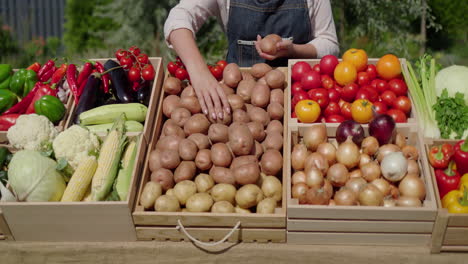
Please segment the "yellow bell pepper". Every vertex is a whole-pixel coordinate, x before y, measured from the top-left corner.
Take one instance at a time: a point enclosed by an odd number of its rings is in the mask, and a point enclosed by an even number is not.
[[[467,188],[468,186],[468,173],[466,173],[461,177],[459,185],[459,189],[460,191],[464,191],[466,186]]]
[[[459,190],[453,190],[448,193],[443,197],[442,202],[442,207],[447,209],[449,213],[456,213],[454,214],[463,213],[468,213],[468,190],[461,191]]]

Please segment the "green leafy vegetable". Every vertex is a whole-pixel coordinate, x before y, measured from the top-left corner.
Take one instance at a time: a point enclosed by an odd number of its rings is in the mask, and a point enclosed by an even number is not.
[[[468,128],[468,107],[465,103],[464,98],[464,94],[457,92],[454,97],[449,97],[447,89],[444,89],[440,97],[438,97],[437,103],[433,107],[434,112],[435,110],[436,115],[436,119],[441,133],[441,137],[446,139],[451,138],[461,139],[464,133]]]

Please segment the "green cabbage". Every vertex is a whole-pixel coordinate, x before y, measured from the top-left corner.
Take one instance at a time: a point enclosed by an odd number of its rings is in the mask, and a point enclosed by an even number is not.
[[[468,67],[456,65],[452,65],[439,71],[436,76],[435,80],[435,84],[436,92],[437,96],[440,97],[444,89],[447,89],[449,97],[454,97],[457,92],[464,94],[465,105],[468,105]]]
[[[53,201],[60,201],[61,198],[66,187],[64,179],[56,169],[57,163],[53,160],[40,154],[38,151],[25,150],[15,153],[9,165],[8,173],[9,175],[9,182],[16,196],[18,201],[38,202]]]

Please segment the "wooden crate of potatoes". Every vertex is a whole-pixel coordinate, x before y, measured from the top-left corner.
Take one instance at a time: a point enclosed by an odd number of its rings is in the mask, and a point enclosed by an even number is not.
[[[265,82],[258,88],[254,78],[254,70],[241,68],[241,74],[237,66],[228,65],[224,71],[224,81],[232,87],[237,87],[237,95],[231,87],[221,84],[228,94],[228,98],[233,110],[232,120],[248,135],[240,149],[238,143],[227,146],[236,135],[230,123],[214,125],[200,112],[197,101],[192,87],[181,88],[179,82],[168,75],[163,86],[167,93],[160,98],[154,133],[147,155],[137,198],[137,203],[133,216],[138,240],[196,241],[200,243],[213,241],[276,242],[285,242],[286,208],[286,186],[282,183],[286,181],[285,161],[282,157],[286,144],[287,118],[282,106],[288,104],[283,92],[286,68],[277,68],[272,74],[280,77],[276,85]],[[162,159],[172,152],[179,161],[174,165],[169,165]],[[185,156],[184,146],[191,145],[190,141],[195,142],[195,155]],[[183,162],[194,167],[183,177],[180,169]],[[265,89],[268,96],[260,98],[253,95],[256,89]],[[206,125],[203,129],[192,128],[194,116],[202,120],[196,125]],[[250,128],[242,122],[259,123],[255,135]],[[149,185],[158,186],[153,197],[148,199]],[[168,145],[164,143],[170,135],[178,135],[176,140]],[[196,206],[196,199],[203,197],[207,202],[200,207]],[[181,194],[183,185],[192,196],[187,199]],[[242,174],[240,168],[249,166],[253,169]],[[278,113],[267,106],[274,103],[279,109]],[[265,161],[268,155],[272,155],[276,162]],[[163,206],[170,200],[174,202],[171,208]],[[247,109],[257,113],[257,117],[252,117]],[[251,192],[253,199],[241,196]],[[251,162],[246,158],[245,153],[250,154]],[[169,145],[179,144],[177,150]],[[184,107],[173,106],[174,101]],[[180,101],[177,96],[183,88]],[[244,101],[254,104],[246,107]],[[265,154],[260,154],[264,150],[260,141],[265,147]],[[270,86],[276,87],[270,93]],[[220,137],[215,136],[217,128]],[[258,164],[262,164],[262,174]],[[194,101],[194,105],[185,103]],[[182,139],[190,135],[189,140]],[[231,79],[225,74],[232,74]],[[239,164],[243,158],[245,163]],[[274,136],[275,140],[267,139]],[[232,84],[232,79],[238,79]],[[216,150],[219,155],[213,155]],[[228,151],[225,156],[224,149]]]
[[[417,126],[396,127],[396,131],[406,138],[406,144],[416,147],[419,157],[417,162],[413,162],[413,171],[419,171],[420,176],[418,180],[423,189],[419,191],[424,196],[422,204],[420,198],[407,199],[420,207],[402,207],[405,201],[397,198],[400,194],[396,180],[392,188],[378,170],[378,174],[372,173],[368,169],[356,170],[363,167],[366,162],[363,156],[370,157],[375,156],[366,149],[364,156],[364,140],[361,151],[356,147],[354,151],[358,153],[358,165],[352,170],[353,165],[343,166],[344,170],[349,169],[350,173],[344,172],[339,175],[331,172],[331,168],[335,166],[333,170],[338,172],[336,165],[346,164],[346,155],[338,154],[340,147],[336,151],[336,158],[342,156],[340,163],[329,164],[324,172],[325,166],[312,167],[307,168],[307,158],[305,162],[306,168],[303,180],[300,175],[303,169],[298,158],[298,152],[292,152],[296,144],[305,142],[303,136],[311,131],[306,130],[313,126],[322,126],[318,124],[310,125],[289,126],[287,153],[288,171],[287,184],[287,243],[298,244],[362,245],[399,245],[426,246],[430,244],[432,231],[435,223],[437,211],[433,185],[429,172],[422,140],[418,134]],[[327,125],[326,130],[319,135],[327,134],[329,143],[336,144],[336,127]],[[314,177],[317,168],[323,172],[323,176],[320,189],[315,189],[316,177]],[[319,190],[327,192],[327,183],[331,193],[325,200],[316,200],[321,191],[313,192]],[[317,162],[310,156],[316,153],[325,153],[325,148],[320,147],[312,154],[307,154],[313,162]],[[376,160],[385,161],[385,159],[376,152]],[[376,186],[378,190],[386,190],[377,195],[373,190]],[[368,128],[364,127],[365,136],[369,135]],[[348,175],[345,180],[340,177],[344,174]],[[383,181],[388,183],[381,185],[376,184]],[[365,189],[366,195],[361,196]]]

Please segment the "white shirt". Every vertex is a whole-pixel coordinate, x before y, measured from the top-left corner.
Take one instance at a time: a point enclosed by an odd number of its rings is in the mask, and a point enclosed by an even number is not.
[[[194,37],[205,21],[211,16],[215,16],[222,25],[225,33],[227,31],[228,17],[230,4],[230,0],[181,0],[179,4],[172,8],[166,21],[164,27],[165,38],[168,43],[169,36],[172,31],[181,28],[185,28],[190,30],[194,33]],[[329,54],[338,55],[339,51],[338,42],[330,2],[329,0],[307,0],[312,33],[314,39],[309,42],[314,45],[317,51],[318,59]]]

